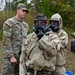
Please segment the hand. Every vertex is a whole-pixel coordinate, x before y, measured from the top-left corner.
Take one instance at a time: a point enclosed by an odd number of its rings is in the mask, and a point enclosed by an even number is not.
[[[40,32],[37,34],[37,36],[40,40],[44,35],[43,31],[39,29],[38,31]]]
[[[50,26],[46,26],[43,30],[44,33],[51,31],[51,30]]]
[[[38,29],[35,27],[33,27],[33,31],[37,34],[39,33]]]
[[[13,63],[17,63],[17,61],[15,57],[14,56],[10,58],[10,62]]]
[[[42,31],[42,29],[41,25],[36,25],[33,27],[33,31],[37,34],[39,33],[39,29],[41,29]]]

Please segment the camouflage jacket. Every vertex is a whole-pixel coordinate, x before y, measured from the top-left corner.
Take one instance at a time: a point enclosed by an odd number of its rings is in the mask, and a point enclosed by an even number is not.
[[[35,33],[34,32],[28,35],[26,40],[25,38],[22,45],[22,52],[20,58],[20,64],[24,63],[24,61],[26,65],[33,68],[37,70],[41,70],[42,69],[51,71],[55,70],[56,56],[57,52],[59,52],[60,48],[60,43],[58,38],[57,35],[55,35],[51,30],[48,35],[44,35],[39,41]],[[22,69],[24,68],[20,67],[20,71],[21,70],[20,73],[23,73],[21,71],[24,71]]]
[[[12,17],[14,18],[11,18],[4,22],[3,27],[3,53],[5,58],[8,58],[14,56],[19,57],[19,53],[20,53],[22,45],[22,41],[25,37],[26,38],[28,31],[29,27],[27,23],[23,21],[19,21],[15,18],[17,17]]]
[[[56,33],[60,41],[60,47],[61,45],[60,50],[57,54],[57,60],[56,64],[57,66],[61,66],[65,65],[66,61],[65,60],[65,56],[67,48],[68,40],[68,36],[66,32],[64,30],[60,29],[60,31]]]
[[[58,37],[60,41],[60,51],[57,53],[56,58],[57,58],[56,62],[56,66],[64,66],[66,62],[65,61],[65,51],[67,48],[66,49],[68,42],[68,35],[67,34],[62,28],[63,23],[62,22],[62,17],[57,13],[55,13],[55,14],[51,16],[50,20],[54,20],[59,22],[59,30],[56,32],[55,33]]]

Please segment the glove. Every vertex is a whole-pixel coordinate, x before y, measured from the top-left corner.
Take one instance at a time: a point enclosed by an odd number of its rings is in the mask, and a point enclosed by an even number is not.
[[[37,34],[39,33],[38,29],[35,27],[33,27],[33,31]]]
[[[46,33],[50,31],[51,31],[51,30],[50,26],[46,26],[43,30],[44,33]]]
[[[39,29],[38,31],[39,31],[37,34],[37,36],[40,40],[44,35],[43,31]]]
[[[43,30],[42,32],[42,27],[37,25],[38,26],[33,27],[33,30],[36,34],[39,39],[41,39],[44,35]]]
[[[42,29],[41,25],[36,25],[33,27],[33,31],[37,34],[40,32],[37,30]]]

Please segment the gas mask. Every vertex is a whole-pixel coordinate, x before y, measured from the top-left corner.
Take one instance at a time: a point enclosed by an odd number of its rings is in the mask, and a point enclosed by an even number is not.
[[[51,20],[50,21],[50,28],[51,28],[53,32],[57,32],[59,29],[59,21]]]
[[[40,29],[43,30],[46,26],[46,22],[44,21],[36,21],[34,26],[35,26],[36,29]]]

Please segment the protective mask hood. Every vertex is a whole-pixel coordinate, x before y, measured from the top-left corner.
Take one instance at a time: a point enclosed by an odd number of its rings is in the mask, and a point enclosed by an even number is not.
[[[61,16],[57,13],[53,15],[52,15],[50,19],[51,20],[59,21],[59,31],[62,27],[62,20]]]

